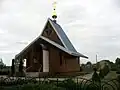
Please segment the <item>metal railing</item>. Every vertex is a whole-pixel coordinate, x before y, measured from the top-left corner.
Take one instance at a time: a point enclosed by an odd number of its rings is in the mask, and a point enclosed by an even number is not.
[[[58,87],[62,87],[66,89],[67,90],[120,90],[120,84],[118,80],[117,79],[107,80],[102,80],[99,82],[95,82],[90,79],[90,80],[83,78],[57,78],[59,77],[55,78],[46,78],[48,77],[41,78],[25,77],[11,77],[7,78],[1,77],[0,80],[0,88],[2,85],[2,87],[19,85],[30,84],[28,83],[37,84],[35,83],[39,84],[43,84],[44,83],[56,85]]]

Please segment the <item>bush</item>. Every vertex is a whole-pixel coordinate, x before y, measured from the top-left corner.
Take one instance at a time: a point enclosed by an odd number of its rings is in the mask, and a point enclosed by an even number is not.
[[[92,76],[92,81],[95,82],[100,82],[100,78],[96,71],[97,70],[95,70]]]
[[[100,70],[99,75],[99,76],[102,80],[104,78],[104,74],[103,70]]]
[[[106,76],[109,72],[110,71],[108,65],[105,64],[104,68],[100,69],[100,73],[99,74],[100,78],[104,78],[104,76]]]
[[[111,67],[111,71],[117,71],[117,66],[114,64],[112,64]]]
[[[108,65],[105,65],[104,69],[104,73],[105,77],[109,72],[109,68]]]
[[[114,67],[115,68],[111,68],[111,71],[116,71],[118,69]]]
[[[120,84],[120,75],[117,76],[117,80]]]

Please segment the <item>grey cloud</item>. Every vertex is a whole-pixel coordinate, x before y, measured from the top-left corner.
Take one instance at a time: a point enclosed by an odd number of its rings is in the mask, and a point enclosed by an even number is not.
[[[98,10],[98,12],[95,12],[93,7],[93,11],[89,13],[87,11],[83,13],[83,17],[84,15],[88,19],[82,18],[81,22],[79,19],[74,17],[77,21],[77,23],[74,19],[71,25],[71,22],[64,26],[67,30],[68,28],[67,32],[70,37],[70,38],[75,45],[77,49],[81,52],[86,53],[88,53],[89,56],[92,61],[96,60],[95,59],[94,57],[97,52],[99,52],[101,58],[99,59],[103,59],[107,57],[109,58],[107,59],[111,59],[114,60],[118,54],[118,57],[120,53],[119,52],[120,48],[119,47],[120,43],[119,41],[120,37],[120,33],[119,29],[120,29],[119,23],[120,19],[120,13],[116,11],[118,10],[114,8],[114,14],[111,9],[113,7],[110,2],[110,4],[108,6],[102,6],[108,8],[104,10],[102,10],[97,8]],[[74,12],[72,16],[75,16],[77,12],[78,11],[72,11],[70,12]],[[64,21],[69,22],[65,20],[68,18],[64,18]],[[80,16],[79,14],[76,15]],[[108,3],[104,4],[106,5]],[[82,24],[82,29],[81,27]],[[73,34],[74,31],[74,36]],[[71,9],[70,7],[69,9]],[[82,22],[83,20],[83,24]],[[77,28],[76,26],[77,24]],[[67,11],[66,12],[67,14]],[[106,11],[108,12],[105,12]]]

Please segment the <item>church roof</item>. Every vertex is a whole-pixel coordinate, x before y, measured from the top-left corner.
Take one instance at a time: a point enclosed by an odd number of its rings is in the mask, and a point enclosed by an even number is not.
[[[45,41],[54,46],[67,53],[74,56],[78,56],[86,58],[88,58],[82,54],[78,53],[79,52],[74,52],[66,49],[62,46],[56,43],[48,38],[44,37],[45,36],[40,36],[39,38]]]
[[[63,44],[65,48],[71,51],[76,52],[77,52],[72,44],[68,38],[64,31],[59,24],[56,23],[50,19],[49,20],[50,22],[58,35]]]
[[[18,54],[14,57],[16,58],[20,56],[18,55],[20,55],[24,52],[33,44],[40,39],[41,39],[49,43],[50,44],[51,44],[56,47],[62,50],[63,51],[64,51],[69,54],[75,56],[87,58],[89,57],[85,56],[82,54],[76,51],[76,49],[75,49],[70,41],[61,27],[61,26],[49,18],[48,17],[48,21],[46,22],[49,22],[53,28],[60,40],[62,42],[63,46],[58,44],[58,43],[55,42],[51,40],[50,39],[43,36],[42,35],[42,34],[39,36],[32,42],[24,49]],[[46,24],[44,28],[43,30],[44,32],[45,27],[46,27],[47,23]]]

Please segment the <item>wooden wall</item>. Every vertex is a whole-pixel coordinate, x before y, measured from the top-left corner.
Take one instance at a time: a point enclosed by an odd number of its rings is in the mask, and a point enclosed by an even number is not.
[[[69,58],[69,54],[66,58],[66,54],[62,52],[61,56],[62,55],[61,57],[59,53],[61,53],[56,49],[51,48],[50,51],[50,72],[54,72],[52,73],[59,72],[74,72],[78,71],[76,72],[80,71],[80,65],[78,59],[78,57],[74,57],[70,56]],[[60,60],[61,59],[63,60]]]
[[[80,71],[80,67],[78,59],[78,57],[74,57],[65,53],[64,52],[59,50],[56,48],[51,48],[50,46],[49,51],[49,70],[51,73],[62,72],[71,72]],[[31,72],[38,72],[38,71],[40,67],[40,63],[42,66],[43,67],[43,57],[42,48],[37,48],[39,47],[35,45],[27,54],[27,68],[31,66],[32,66],[31,68],[26,71]],[[35,65],[33,58],[35,57],[37,61],[37,62]],[[42,67],[41,71],[42,73],[43,69]]]

